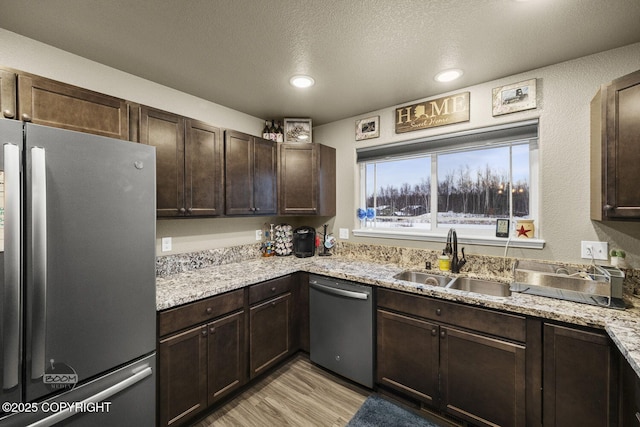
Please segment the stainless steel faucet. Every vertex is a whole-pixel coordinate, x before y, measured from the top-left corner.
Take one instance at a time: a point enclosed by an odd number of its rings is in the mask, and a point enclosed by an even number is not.
[[[461,250],[462,255],[462,259],[458,259],[458,249],[457,234],[455,229],[451,228],[448,233],[446,246],[444,251],[446,254],[451,255],[451,273],[459,273],[461,267],[467,263],[464,252],[464,246]]]

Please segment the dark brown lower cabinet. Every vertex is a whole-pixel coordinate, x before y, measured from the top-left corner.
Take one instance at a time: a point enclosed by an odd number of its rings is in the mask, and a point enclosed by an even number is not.
[[[640,427],[640,378],[631,366],[624,356],[620,355],[621,366],[620,373],[620,412],[619,425],[626,427],[632,426],[636,427]]]
[[[526,387],[528,372],[533,376],[541,374],[534,357],[527,361],[527,348],[530,339],[540,339],[540,333],[536,333],[536,322],[528,324],[525,318],[479,308],[432,299],[378,288],[377,333],[377,384],[419,401],[433,409],[440,410],[474,425],[487,426],[531,426],[539,417],[535,409],[540,399]],[[527,408],[527,399],[531,406]]]
[[[450,413],[479,425],[526,426],[525,399],[525,346],[471,332],[440,326],[440,357],[442,405]]]
[[[249,334],[249,350],[250,378],[253,378],[281,361],[291,354],[293,337],[292,312],[292,294],[289,292],[254,305],[250,307]]]
[[[421,401],[431,404],[437,403],[438,393],[439,355],[439,341],[438,324],[378,309],[377,315],[377,382],[409,395]]]
[[[244,339],[244,325],[245,311],[243,310],[166,338],[160,341],[159,351],[160,357],[160,426],[180,425],[223,397],[246,383],[246,369]]]
[[[208,332],[208,404],[213,404],[226,395],[238,388],[246,382],[246,356],[244,335],[245,331],[244,327],[245,311],[242,311],[207,324]]]
[[[207,407],[207,325],[201,325],[160,341],[159,350],[160,388],[159,405],[161,426],[178,425],[182,421],[195,415]]]
[[[560,325],[544,324],[544,331],[543,417],[544,426],[565,426],[598,427],[617,425],[616,416],[616,397],[617,393],[616,368],[612,347],[606,334],[593,331],[586,331]]]

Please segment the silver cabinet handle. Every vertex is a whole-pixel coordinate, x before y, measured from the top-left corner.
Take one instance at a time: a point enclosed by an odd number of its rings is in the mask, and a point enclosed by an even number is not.
[[[145,368],[122,381],[94,395],[89,397],[75,406],[84,407],[89,403],[97,403],[105,400],[119,392],[134,385],[152,374],[152,367],[146,366]],[[66,419],[77,414],[76,411],[67,409],[56,413],[37,422],[29,425],[28,427],[49,427]]]
[[[368,294],[361,292],[357,292],[326,286],[314,281],[310,281],[309,283],[311,287],[323,292],[345,297],[364,300],[368,299]]]
[[[19,359],[20,321],[21,255],[21,235],[20,150],[18,146],[10,143],[4,145],[4,167],[5,181],[4,185],[5,199],[4,228],[4,291],[4,315],[3,389],[9,389],[18,385],[20,368]]]
[[[32,194],[31,198],[32,214],[32,249],[33,269],[32,273],[33,299],[33,310],[31,314],[32,325],[31,330],[32,357],[31,378],[38,379],[44,375],[45,367],[45,334],[46,312],[47,276],[47,190],[45,149],[40,147],[31,147],[32,172]]]

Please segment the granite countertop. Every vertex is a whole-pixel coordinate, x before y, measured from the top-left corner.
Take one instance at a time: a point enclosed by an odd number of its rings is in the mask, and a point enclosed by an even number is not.
[[[283,257],[260,258],[157,277],[156,307],[158,311],[163,310],[300,271],[304,271],[427,296],[551,320],[604,329],[640,377],[640,298],[633,302],[633,306],[623,311],[513,292],[510,297],[497,297],[468,292],[425,285],[415,285],[410,282],[394,279],[394,275],[407,269],[396,265],[346,259],[337,256],[309,258]]]

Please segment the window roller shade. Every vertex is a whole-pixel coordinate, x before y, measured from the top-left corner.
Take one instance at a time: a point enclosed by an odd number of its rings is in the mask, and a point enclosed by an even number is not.
[[[538,119],[527,121],[476,129],[429,137],[368,147],[356,148],[357,162],[365,162],[385,159],[391,157],[401,157],[467,148],[486,146],[492,146],[519,141],[527,141],[536,140],[538,136]]]

